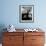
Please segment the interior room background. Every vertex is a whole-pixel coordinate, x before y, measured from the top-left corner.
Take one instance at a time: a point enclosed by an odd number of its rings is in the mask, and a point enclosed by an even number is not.
[[[3,30],[2,29],[6,27],[10,24],[13,24],[14,25],[16,29],[20,29],[29,28],[38,28],[38,27],[42,29],[45,33],[46,31],[46,0],[0,0],[0,40],[2,36],[2,32]],[[19,20],[19,5],[34,5],[34,22],[32,23],[20,23]]]

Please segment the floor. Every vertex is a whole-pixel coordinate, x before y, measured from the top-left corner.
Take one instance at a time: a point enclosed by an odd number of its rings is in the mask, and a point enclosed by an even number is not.
[[[2,46],[2,44],[0,44],[0,46]]]

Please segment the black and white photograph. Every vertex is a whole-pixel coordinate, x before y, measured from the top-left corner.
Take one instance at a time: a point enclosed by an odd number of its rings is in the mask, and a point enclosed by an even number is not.
[[[19,14],[20,18],[19,16],[20,22],[33,22],[34,20],[34,5],[20,5],[19,8]]]

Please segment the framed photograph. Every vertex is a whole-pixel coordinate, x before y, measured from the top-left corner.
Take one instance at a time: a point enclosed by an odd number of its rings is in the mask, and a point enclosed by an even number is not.
[[[27,23],[31,22],[34,22],[34,5],[19,5],[19,21],[24,23],[29,22]]]

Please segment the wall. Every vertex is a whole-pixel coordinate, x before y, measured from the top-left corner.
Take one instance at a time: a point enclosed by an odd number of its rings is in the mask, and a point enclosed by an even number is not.
[[[16,27],[14,28],[23,28],[21,29],[26,28],[38,28],[36,27],[42,28],[46,33],[46,7],[45,3],[46,5],[46,0],[0,0],[0,28],[1,26],[0,30],[0,32],[3,26],[3,28],[10,24],[12,24]],[[32,5],[33,3],[34,7],[34,23],[20,23],[19,20],[19,5]]]
[[[0,21],[0,26],[2,24],[6,26],[10,24],[12,24],[17,28],[27,28],[31,27],[29,28],[34,27],[39,27],[40,26],[46,28],[45,24],[46,25],[45,19],[46,21],[46,12],[45,14],[46,10],[46,5],[45,7],[46,1],[41,0],[43,1],[39,0],[2,0],[0,1],[1,3],[1,8]],[[32,5],[33,3],[34,7],[34,23],[20,23],[19,20],[19,5]]]

